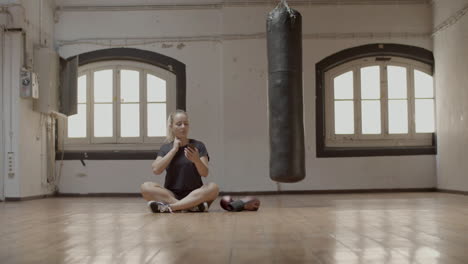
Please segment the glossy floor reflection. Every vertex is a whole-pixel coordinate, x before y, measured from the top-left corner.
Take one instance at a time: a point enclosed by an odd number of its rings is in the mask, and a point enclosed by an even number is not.
[[[0,263],[165,263],[317,263],[321,264],[338,263],[348,264],[369,263],[399,263],[437,264],[468,263],[468,196],[440,193],[388,193],[384,194],[294,195],[261,196],[262,206],[259,212],[230,213],[222,211],[216,201],[208,213],[150,214],[141,198],[54,198],[29,201],[0,203]]]

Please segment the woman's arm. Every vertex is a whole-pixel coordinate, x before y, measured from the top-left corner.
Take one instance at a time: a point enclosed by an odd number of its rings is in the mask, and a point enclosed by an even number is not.
[[[173,143],[173,147],[164,157],[158,156],[152,164],[153,173],[157,175],[161,174],[169,165],[172,160],[176,154],[179,148],[180,144],[180,140],[176,138]]]
[[[195,166],[196,166],[197,170],[201,176],[206,177],[207,177],[209,173],[208,164],[208,160],[206,156],[204,156],[199,159],[199,162],[194,162]]]
[[[205,177],[207,177],[209,173],[208,164],[208,157],[204,156],[200,158],[199,156],[199,152],[197,148],[194,149],[190,148],[186,148],[185,151],[185,155],[188,159],[194,163],[200,176]]]
[[[164,157],[158,156],[152,164],[153,173],[157,175],[160,175],[169,165],[173,158],[177,152],[177,150],[171,149]]]

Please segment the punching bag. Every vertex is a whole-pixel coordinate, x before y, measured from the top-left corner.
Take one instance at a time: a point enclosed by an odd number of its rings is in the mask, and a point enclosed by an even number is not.
[[[276,8],[269,13],[267,20],[267,29],[268,83],[268,98],[270,145],[270,179],[279,182],[296,182],[305,178],[303,109],[302,88],[302,43],[301,16],[299,12],[289,8],[284,0]]]

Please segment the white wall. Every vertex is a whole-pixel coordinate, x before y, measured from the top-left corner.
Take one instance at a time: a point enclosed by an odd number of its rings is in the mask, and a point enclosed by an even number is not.
[[[32,100],[26,100],[22,99],[20,105],[20,128],[19,163],[22,169],[21,174],[21,197],[27,197],[51,193],[53,190],[48,186],[46,181],[47,175],[47,166],[46,125],[50,121],[50,117],[42,116],[42,120],[40,113],[33,111],[33,104]],[[40,45],[54,51],[53,41],[54,29],[54,1],[50,0],[22,0],[21,2],[24,8],[25,16],[24,26],[23,27],[26,32],[26,62],[28,66],[32,66],[36,63],[41,63],[33,61],[33,48]],[[41,65],[41,67],[49,67],[49,65]]]
[[[468,16],[457,17],[458,10],[468,10],[468,1],[464,0],[452,1],[436,1],[434,5],[434,19],[436,28],[453,15],[455,15],[450,23],[435,34],[434,41],[435,73],[437,100],[437,129],[438,137],[437,176],[437,188],[451,190],[468,191],[468,179],[467,175],[468,167],[468,77]]]
[[[24,0],[22,1],[11,1],[8,11],[12,14],[9,18],[7,27],[14,28],[22,28],[25,38],[18,32],[14,38],[7,38],[7,46],[5,46],[5,58],[7,59],[4,63],[5,75],[3,88],[4,92],[4,108],[2,112],[6,125],[2,150],[5,159],[7,152],[14,152],[15,174],[12,178],[8,176],[5,167],[2,172],[5,182],[5,194],[6,198],[30,197],[51,193],[52,189],[46,183],[47,164],[46,155],[46,134],[45,125],[50,118],[45,116],[33,111],[33,99],[22,99],[19,95],[19,72],[22,67],[33,68],[33,47],[40,45],[47,46],[52,49],[54,29],[53,14],[54,7],[52,0]],[[10,33],[6,35],[14,35]]]
[[[19,140],[18,135],[19,125],[17,112],[19,101],[19,82],[15,82],[19,79],[19,70],[21,55],[21,33],[7,33],[4,35],[3,54],[3,58],[2,101],[3,99],[2,119],[4,123],[4,130],[1,149],[5,166],[2,172],[2,176],[4,179],[4,193],[5,197],[20,197],[20,181],[18,167],[18,144]],[[10,155],[13,166],[9,164],[7,159]],[[8,170],[12,167],[12,171]]]
[[[266,40],[256,34],[265,32],[266,15],[274,6],[244,6],[205,10],[168,10],[89,12],[62,12],[56,27],[56,40],[61,55],[66,57],[93,50],[108,48],[109,42],[121,47],[128,43],[141,43],[135,47],[160,53],[175,58],[187,65],[187,106],[192,122],[192,136],[205,142],[212,158],[210,180],[218,183],[223,191],[268,191],[277,189],[277,185],[269,179],[269,150],[267,110],[267,73]],[[315,64],[322,59],[343,49],[370,43],[397,43],[417,46],[432,50],[432,41],[430,35],[432,24],[431,6],[427,5],[400,5],[314,5],[296,7],[303,14],[303,33],[304,97],[306,160],[307,177],[303,182],[292,184],[281,184],[281,190],[302,190],[388,188],[424,188],[436,186],[435,157],[431,155],[423,156],[336,158],[316,158],[315,149]],[[151,161],[87,161],[88,165],[84,168],[79,161],[64,161],[59,191],[66,193],[117,192],[137,192],[141,183],[148,179],[162,181],[163,177],[151,176]],[[134,38],[149,38],[174,37],[165,44],[175,44],[170,48],[163,48],[161,42],[144,45],[142,41]],[[182,50],[175,47],[180,43],[177,39],[198,38],[202,36],[213,36],[213,41],[185,41]],[[112,43],[105,40],[113,37]],[[253,34],[249,39],[245,34]]]
[[[0,82],[0,140],[0,201],[4,200],[5,196],[4,195],[4,188],[5,162],[4,155],[5,157],[4,144],[4,119],[3,115],[4,109],[4,105],[3,101],[4,95],[4,69],[3,71],[4,65],[4,40],[5,36],[4,31],[4,25],[6,24],[6,20],[7,14],[0,14],[0,77],[1,75]]]

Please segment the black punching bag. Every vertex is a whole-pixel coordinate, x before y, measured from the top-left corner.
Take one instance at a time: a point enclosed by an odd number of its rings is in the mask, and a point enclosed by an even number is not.
[[[288,7],[284,0],[276,8],[269,13],[267,21],[267,41],[269,74],[268,83],[269,122],[270,140],[270,179],[279,182],[298,182],[305,178],[304,141],[303,112],[302,85],[302,42],[301,17],[300,13]]]

